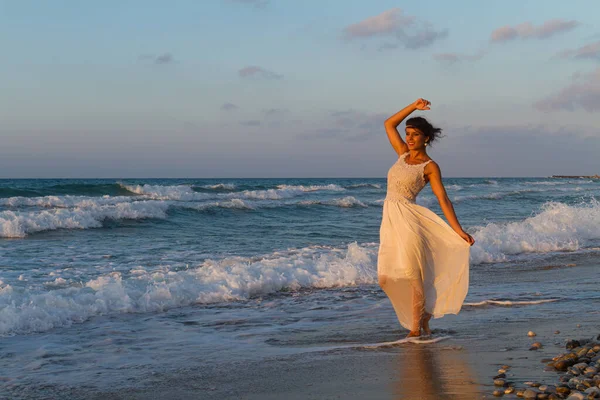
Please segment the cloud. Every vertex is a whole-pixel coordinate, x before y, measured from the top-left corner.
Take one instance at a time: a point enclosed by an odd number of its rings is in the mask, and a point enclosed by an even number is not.
[[[573,82],[555,94],[542,99],[536,102],[533,106],[540,111],[547,112],[563,110],[572,111],[582,109],[588,112],[596,112],[600,111],[600,67],[591,73],[585,74],[577,74],[573,76]]]
[[[269,0],[228,0],[229,2],[243,4],[253,6],[256,8],[264,8],[269,4]]]
[[[492,31],[490,40],[493,42],[505,42],[519,38],[522,39],[533,38],[542,39],[546,39],[559,33],[570,31],[580,23],[573,20],[553,19],[545,22],[536,28],[532,23],[527,22],[514,26],[504,26]]]
[[[243,68],[238,71],[240,77],[245,78],[249,78],[264,79],[269,80],[282,79],[283,75],[265,69],[261,67],[255,66],[248,66]]]
[[[600,60],[600,40],[595,42],[591,43],[577,49],[565,50],[558,53],[556,57],[564,58],[581,59],[585,59]]]
[[[150,62],[154,64],[168,64],[175,63],[175,61],[171,53],[164,53],[164,54],[158,55],[148,54],[140,55],[138,58],[139,60],[146,61]]]
[[[259,126],[261,125],[261,121],[255,120],[248,120],[246,121],[242,121],[241,120],[240,125],[247,126]]]
[[[437,31],[430,23],[423,21],[419,21],[413,16],[403,15],[402,10],[398,8],[393,8],[375,16],[369,17],[360,22],[349,25],[343,29],[342,38],[347,41],[366,40],[374,38],[383,38],[385,41],[379,44],[379,50],[387,50],[402,47],[409,49],[416,49],[428,46],[438,40],[448,36],[448,30]]]
[[[264,110],[263,111],[266,117],[278,117],[286,114],[290,112],[289,111],[288,109],[278,108],[273,108]]]
[[[227,102],[221,106],[221,110],[230,111],[231,111],[235,110],[239,108],[237,105]]]
[[[472,55],[456,53],[444,53],[434,54],[433,57],[437,61],[448,64],[454,64],[459,62],[468,61],[477,61],[481,59],[485,55],[485,51],[482,50]]]

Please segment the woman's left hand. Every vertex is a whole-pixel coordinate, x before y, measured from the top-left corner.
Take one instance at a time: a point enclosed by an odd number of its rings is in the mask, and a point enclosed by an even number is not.
[[[463,231],[458,234],[471,246],[475,243],[475,241],[473,237],[464,231]]]

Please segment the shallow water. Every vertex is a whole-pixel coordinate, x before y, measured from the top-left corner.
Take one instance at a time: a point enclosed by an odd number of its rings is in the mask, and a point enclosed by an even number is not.
[[[157,374],[227,362],[252,362],[264,359],[397,340],[406,334],[397,323],[388,300],[376,284],[376,260],[378,233],[385,182],[380,179],[292,179],[284,180],[0,180],[0,341],[0,378],[3,390],[33,398],[52,387],[78,387],[96,391],[141,385]],[[574,313],[598,317],[597,264],[600,236],[600,182],[586,179],[446,179],[446,185],[460,220],[477,241],[472,250],[471,287],[462,313],[433,321],[436,335],[468,342],[484,341],[491,333],[486,328],[501,321],[535,323],[536,319],[570,319]],[[417,201],[439,213],[433,196],[427,187]]]

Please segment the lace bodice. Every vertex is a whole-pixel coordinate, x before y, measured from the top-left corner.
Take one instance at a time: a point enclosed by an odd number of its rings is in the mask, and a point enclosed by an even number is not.
[[[405,158],[410,153],[406,152],[400,156],[395,164],[389,169],[387,177],[387,190],[386,201],[401,201],[414,203],[418,194],[424,187],[426,183],[424,177],[424,168],[431,160],[424,163],[414,165],[405,163]]]

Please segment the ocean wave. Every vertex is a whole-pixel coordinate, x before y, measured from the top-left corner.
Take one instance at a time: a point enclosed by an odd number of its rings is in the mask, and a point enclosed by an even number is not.
[[[278,185],[276,189],[252,190],[248,190],[232,193],[217,193],[213,194],[201,193],[194,191],[192,187],[187,185],[168,186],[156,185],[123,185],[126,189],[133,193],[153,199],[162,200],[189,201],[200,201],[219,198],[242,198],[260,200],[278,200],[300,196],[310,192],[323,191],[344,191],[345,189],[338,185],[333,184],[327,185],[313,185],[309,186],[299,185]]]
[[[91,207],[101,205],[111,205],[126,202],[131,202],[137,200],[130,196],[106,196],[100,197],[78,196],[67,195],[65,196],[20,197],[13,197],[0,199],[0,206],[11,207],[9,208],[28,207],[59,208],[86,207]]]
[[[22,238],[32,233],[60,229],[77,229],[100,228],[104,220],[141,219],[152,218],[166,218],[167,203],[152,201],[138,201],[131,203],[120,203],[113,205],[105,205],[91,204],[87,207],[78,207],[71,209],[57,209],[27,212],[15,211],[0,211],[0,237],[11,238]]]
[[[132,193],[144,196],[151,199],[158,200],[198,201],[211,198],[209,194],[195,192],[191,186],[187,185],[163,186],[165,185],[151,185],[147,184],[141,185],[133,185],[119,184]]]
[[[483,199],[494,200],[500,199],[510,194],[508,193],[495,192],[495,193],[486,194],[482,195],[474,195],[458,196],[454,196],[452,200],[453,202],[457,202],[457,203],[466,201]]]
[[[590,203],[573,206],[562,203],[550,202],[543,205],[540,213],[525,220],[503,224],[491,223],[483,227],[475,228],[473,235],[476,240],[475,244],[471,249],[471,262],[476,263],[484,263],[506,261],[509,256],[525,253],[543,253],[563,251],[575,251],[581,249],[590,240],[600,239],[600,203],[593,199]]]
[[[175,204],[175,206],[183,208],[192,209],[196,210],[201,211],[209,210],[215,208],[233,209],[248,210],[253,210],[257,206],[241,199],[232,199],[230,200],[209,202],[203,203],[192,203],[190,202]]]
[[[365,208],[369,206],[368,205],[358,200],[352,196],[348,196],[339,199],[325,200],[312,200],[302,201],[297,204],[305,206],[316,205],[322,205],[335,206],[344,208],[361,207]]]
[[[525,182],[522,184],[533,185],[543,185],[552,186],[561,185],[576,184],[574,185],[583,184],[594,183],[594,181],[590,180],[586,180],[582,178],[583,179],[571,180],[567,180],[545,181],[535,181]]]
[[[285,190],[293,191],[310,192],[326,190],[327,191],[344,191],[345,189],[341,186],[336,184],[320,185],[311,185],[307,186],[303,185],[290,185],[282,184],[277,186],[278,189]]]
[[[236,185],[235,184],[227,183],[219,183],[217,184],[209,185],[205,185],[201,186],[201,188],[206,189],[218,190],[223,191],[232,191],[236,189]]]
[[[365,187],[370,188],[381,189],[382,187],[382,185],[380,184],[368,183],[360,183],[358,184],[347,185],[343,188],[350,189],[361,188]]]
[[[239,301],[284,290],[295,291],[304,288],[331,288],[376,283],[376,261],[377,247],[373,245],[360,246],[354,242],[345,249],[318,246],[268,254],[261,257],[232,257],[219,260],[208,260],[196,267],[183,270],[164,266],[157,270],[151,270],[140,266],[133,269],[127,274],[113,272],[70,287],[63,287],[67,282],[58,277],[50,284],[51,290],[33,293],[0,281],[0,334],[5,335],[47,331],[56,327],[62,327],[86,320],[93,316],[124,313],[160,312],[168,309],[197,304],[207,304],[230,301]]]
[[[548,303],[555,302],[562,299],[557,298],[552,299],[530,300],[497,300],[491,299],[485,300],[478,302],[466,302],[462,305],[465,307],[478,307],[493,306],[510,307],[514,306],[535,305]]]

